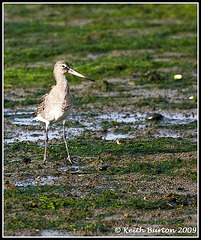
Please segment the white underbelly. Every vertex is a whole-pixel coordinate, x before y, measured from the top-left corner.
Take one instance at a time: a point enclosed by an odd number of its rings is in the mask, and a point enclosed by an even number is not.
[[[64,111],[60,108],[56,108],[56,107],[54,108],[49,111],[47,119],[49,119],[49,121],[53,123],[65,120],[69,115],[71,113],[72,107],[71,107],[67,110]]]

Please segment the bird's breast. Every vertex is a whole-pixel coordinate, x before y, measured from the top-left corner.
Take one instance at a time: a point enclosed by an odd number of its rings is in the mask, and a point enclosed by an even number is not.
[[[51,103],[50,106],[48,113],[47,111],[48,117],[47,117],[50,121],[51,122],[58,122],[63,120],[67,118],[71,112],[72,110],[73,104],[73,100],[72,96],[70,92],[61,93],[56,95],[53,96],[55,97],[49,96],[51,98],[49,99]]]

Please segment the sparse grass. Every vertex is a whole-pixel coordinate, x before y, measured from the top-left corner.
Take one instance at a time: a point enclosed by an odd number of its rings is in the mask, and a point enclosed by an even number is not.
[[[20,5],[5,5],[5,50],[4,54],[5,68],[5,86],[10,84],[14,87],[42,87],[51,86],[54,81],[52,77],[53,64],[57,60],[63,58],[68,60],[79,71],[98,80],[103,78],[112,77],[132,77],[133,72],[139,72],[143,73],[151,69],[157,69],[177,66],[182,72],[196,72],[196,65],[191,60],[196,58],[196,5],[175,5],[173,6],[164,4],[159,5],[61,5],[63,6],[38,4],[34,5],[22,4]],[[170,52],[181,54],[185,54],[188,58],[182,58],[176,57],[167,62],[160,61],[158,62],[154,61],[153,52],[148,52],[153,49],[154,54]],[[170,76],[167,76],[161,87],[169,87]],[[87,58],[88,54],[93,54],[98,55],[96,59]],[[123,51],[136,51],[126,56],[122,55]],[[112,56],[111,51],[121,51],[118,56]],[[75,82],[79,82],[79,79],[69,76],[69,80]],[[195,83],[196,79],[189,76],[185,79]],[[179,33],[183,34],[182,37],[176,38],[171,37]],[[35,20],[35,14],[39,15],[41,20]],[[35,62],[40,62],[40,66],[33,66]],[[106,53],[111,56],[100,56]],[[175,15],[175,9],[177,9],[177,15]],[[86,25],[81,23],[86,21]],[[125,32],[129,30],[129,35]]]
[[[141,141],[126,139],[122,139],[120,145],[116,144],[116,142],[112,141],[101,140],[100,138],[90,140],[87,136],[86,139],[82,136],[83,137],[78,137],[71,141],[69,141],[69,147],[73,153],[74,156],[91,157],[97,157],[104,153],[109,153],[121,156],[122,154],[141,155],[145,155],[155,153],[155,154],[160,153],[169,153],[186,152],[195,151],[197,146],[195,142],[191,142],[186,140],[170,138],[159,138],[154,141],[152,139],[148,140],[139,140]],[[9,144],[5,149],[5,153],[13,153],[16,151],[19,153],[27,152],[32,152],[35,148],[38,152],[40,148],[37,145],[25,142],[17,142],[19,143]],[[63,143],[55,146],[50,146],[50,153],[52,161],[60,161],[64,157],[65,153],[65,147]],[[64,153],[58,156],[57,152]]]

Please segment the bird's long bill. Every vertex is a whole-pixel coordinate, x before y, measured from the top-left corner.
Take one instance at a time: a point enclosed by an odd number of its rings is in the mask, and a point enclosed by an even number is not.
[[[77,72],[70,68],[68,71],[68,73],[79,77],[84,78],[91,81],[95,82],[95,80],[89,78],[84,76],[84,75],[81,74]]]

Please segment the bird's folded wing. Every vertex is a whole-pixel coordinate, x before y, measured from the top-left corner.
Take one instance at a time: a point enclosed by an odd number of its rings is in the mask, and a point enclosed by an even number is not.
[[[32,115],[36,116],[39,115],[37,114],[44,110],[46,99],[49,93],[46,94],[40,98],[40,101],[38,106],[34,114]]]

